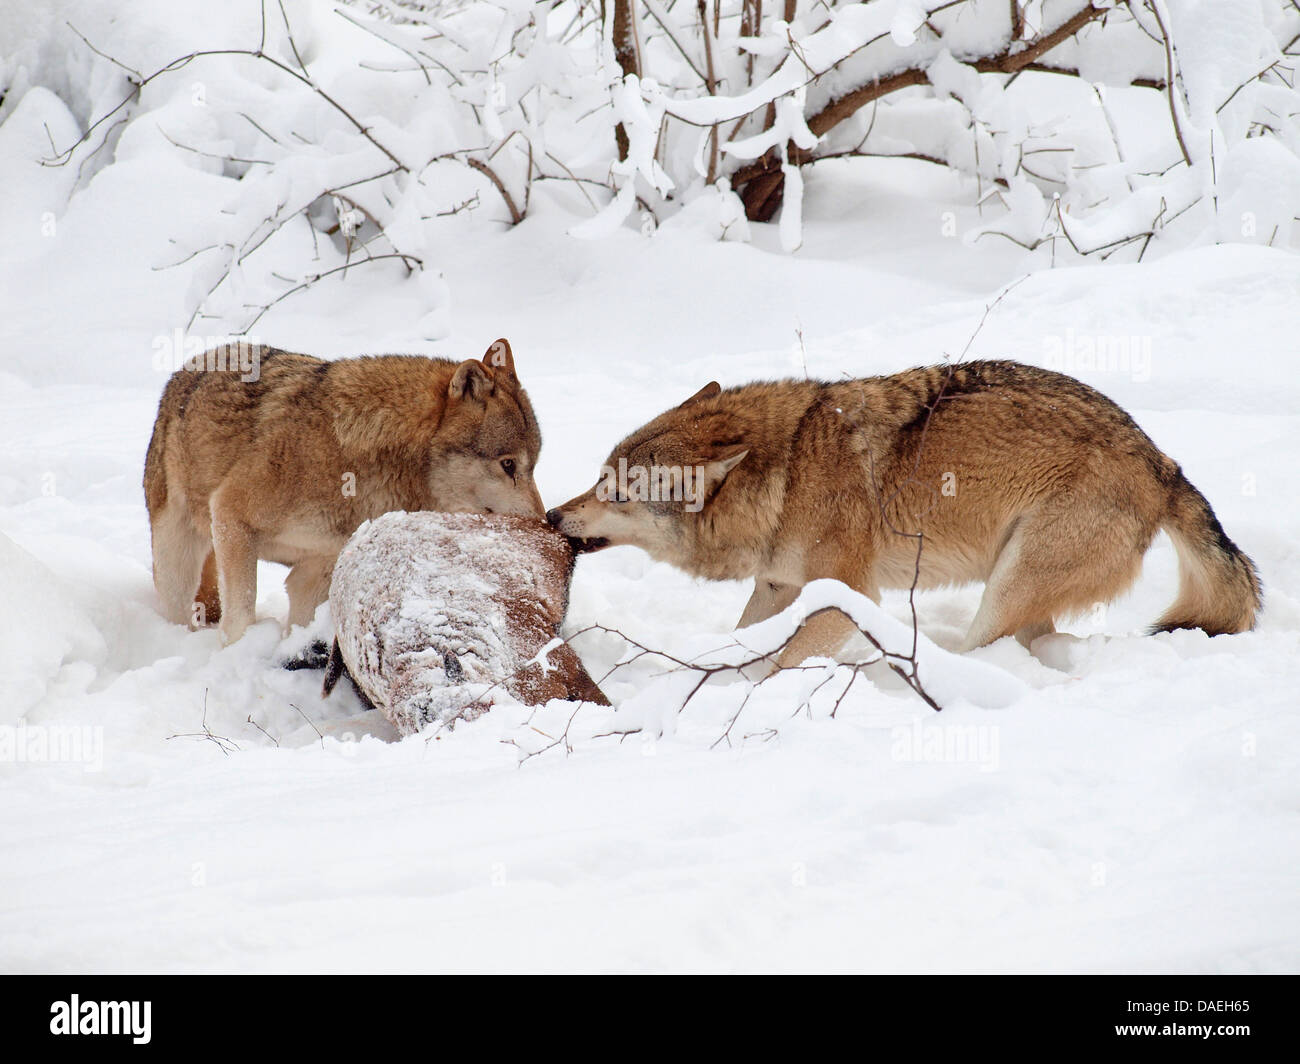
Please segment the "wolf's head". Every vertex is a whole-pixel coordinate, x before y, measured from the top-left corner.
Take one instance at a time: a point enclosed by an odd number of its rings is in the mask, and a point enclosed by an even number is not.
[[[709,519],[709,506],[732,470],[744,460],[749,450],[730,413],[709,402],[722,392],[713,381],[683,403],[656,418],[617,445],[606,460],[594,487],[546,514],[549,522],[574,541],[580,553],[618,545],[636,545],[657,559],[690,569],[692,529]]]
[[[456,366],[447,388],[446,404],[432,445],[429,475],[432,494],[441,510],[544,516],[544,507],[533,478],[541,444],[540,430],[531,405],[516,375],[511,348],[506,339],[495,340],[481,360],[469,359]]]

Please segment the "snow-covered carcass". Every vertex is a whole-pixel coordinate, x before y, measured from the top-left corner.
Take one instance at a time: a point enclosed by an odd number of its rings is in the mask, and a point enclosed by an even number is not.
[[[479,715],[503,692],[526,704],[539,705],[555,698],[609,704],[569,644],[557,644],[557,632],[566,612],[574,555],[568,540],[539,519],[511,515],[393,511],[361,526],[339,555],[329,594],[336,635],[323,691],[327,696],[345,667],[361,690],[403,736],[414,733],[429,723]]]

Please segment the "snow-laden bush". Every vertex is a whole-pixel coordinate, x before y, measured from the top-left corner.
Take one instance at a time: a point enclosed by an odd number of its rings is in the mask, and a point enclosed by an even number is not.
[[[1292,88],[1300,12],[1293,0],[545,0],[355,0],[347,4],[251,0],[217,12],[192,0],[138,3],[108,18],[102,5],[60,0],[57,15],[0,54],[1,122],[33,85],[58,93],[85,130],[79,141],[53,144],[47,163],[75,168],[81,184],[111,160],[163,159],[224,178],[224,202],[197,204],[193,228],[177,235],[168,262],[192,270],[194,319],[245,332],[278,302],[323,278],[357,269],[386,270],[425,289],[425,335],[441,335],[447,296],[438,268],[438,235],[444,225],[517,223],[527,215],[536,182],[564,181],[583,191],[592,215],[574,234],[596,238],[626,224],[648,233],[684,205],[715,216],[714,233],[743,238],[748,220],[778,219],[785,249],[801,243],[803,172],[821,159],[908,155],[971,174],[986,220],[967,240],[997,235],[1049,256],[1144,254],[1150,245],[1236,240],[1290,245],[1300,210],[1300,95]],[[51,63],[61,47],[66,68]]]
[[[618,112],[625,123],[662,120],[655,153],[629,156],[645,188],[661,188],[660,165],[677,188],[726,181],[741,194],[750,218],[768,218],[781,209],[783,242],[788,249],[799,243],[800,166],[843,155],[918,157],[974,174],[1007,211],[985,228],[1031,247],[1058,243],[1084,254],[1136,244],[1139,253],[1186,212],[1193,213],[1176,237],[1184,242],[1244,239],[1289,244],[1292,220],[1300,213],[1300,97],[1292,88],[1300,11],[1287,0],[877,0],[867,3],[763,3],[759,0],[697,0],[696,9],[649,0],[629,7],[639,16],[638,62],[625,79],[641,98]],[[1138,151],[1125,148],[1116,113],[1151,92],[1167,97],[1165,121],[1145,126]],[[1043,83],[1064,76],[1075,82],[1072,98]]]

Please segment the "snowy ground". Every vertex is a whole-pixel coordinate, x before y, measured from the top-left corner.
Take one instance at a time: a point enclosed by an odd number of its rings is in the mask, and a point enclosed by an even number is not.
[[[52,184],[23,169],[7,123],[11,227],[0,253],[0,721],[14,738],[54,726],[89,727],[91,764],[0,762],[0,968],[11,971],[526,970],[1280,971],[1300,967],[1300,714],[1300,380],[1295,373],[1300,260],[1281,251],[1224,245],[1144,263],[1036,270],[992,312],[969,352],[1046,364],[1051,355],[1122,404],[1186,471],[1263,574],[1267,604],[1257,631],[1236,637],[1139,634],[1174,596],[1175,558],[1162,535],[1133,593],[1027,652],[1009,640],[974,653],[987,681],[936,716],[896,683],[859,681],[831,720],[841,676],[792,719],[813,683],[804,677],[762,687],[725,744],[715,746],[745,689],[737,683],[706,689],[680,715],[681,681],[643,665],[605,683],[616,710],[584,709],[563,747],[519,763],[563,728],[570,711],[502,708],[450,732],[398,742],[343,689],[322,703],[318,675],[277,667],[309,634],[281,635],[283,570],[262,566],[258,625],[236,646],[166,624],[156,612],[140,469],[164,375],[152,368],[152,342],[181,323],[186,271],[156,271],[165,235],[190,211],[195,175],[113,165],[77,196],[52,237],[36,231]],[[415,331],[412,291],[375,271],[289,300],[260,324],[260,339],[324,355],[406,350],[468,355],[507,335],[545,432],[538,486],[552,506],[591,484],[610,443],[711,379],[881,374],[959,353],[997,292],[1032,267],[1018,249],[944,237],[946,211],[965,229],[976,222],[972,188],[924,163],[825,164],[809,176],[802,250],[781,255],[773,227],[756,226],[752,245],[711,242],[683,219],[647,239],[630,229],[591,243],[565,234],[587,211],[567,188],[536,192],[531,217],[508,234],[478,225],[441,251],[452,296],[451,336],[433,345]],[[623,547],[579,562],[569,624],[599,621],[676,652],[724,642],[748,594],[744,585],[699,583]],[[955,647],[979,599],[971,588],[920,596],[921,630],[942,647]],[[1132,338],[1127,365],[1069,363],[1097,338]],[[611,636],[579,644],[596,677],[621,653]],[[646,729],[623,742],[594,735],[624,725]]]

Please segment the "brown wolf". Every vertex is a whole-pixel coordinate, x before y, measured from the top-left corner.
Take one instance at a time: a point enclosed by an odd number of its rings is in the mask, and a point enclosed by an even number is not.
[[[510,344],[498,339],[481,360],[454,361],[413,356],[378,356],[328,361],[269,348],[255,348],[259,371],[251,381],[235,370],[182,369],[173,374],[163,392],[145,463],[144,488],[151,524],[154,580],[167,618],[176,623],[219,621],[226,641],[237,640],[254,620],[257,561],[264,559],[288,565],[289,624],[306,624],[327,596],[336,555],[361,522],[392,510],[474,511],[542,515],[544,510],[532,476],[542,442],[536,418],[516,375]],[[201,365],[227,365],[209,355]]]
[[[1007,361],[985,361],[909,370],[897,375],[829,383],[794,380],[755,383],[723,390],[715,382],[632,434],[611,452],[597,486],[547,514],[552,524],[590,549],[630,543],[699,577],[755,580],[755,590],[739,622],[743,628],[788,607],[808,580],[833,577],[879,601],[880,589],[912,586],[920,533],[919,587],[984,581],[984,594],[962,649],[970,649],[1014,633],[1026,645],[1062,617],[1112,599],[1131,585],[1157,528],[1169,532],[1180,558],[1180,595],[1153,630],[1200,627],[1212,635],[1250,630],[1261,602],[1256,568],[1225,534],[1207,501],[1122,409],[1103,395],[1069,376]],[[854,628],[837,610],[812,616],[780,656],[782,666],[838,651]]]

